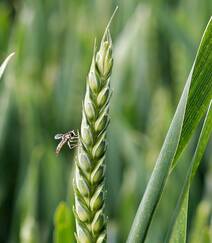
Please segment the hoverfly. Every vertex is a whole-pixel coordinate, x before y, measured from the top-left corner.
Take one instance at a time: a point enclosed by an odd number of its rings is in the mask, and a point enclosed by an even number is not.
[[[72,130],[68,132],[63,134],[56,134],[54,138],[57,140],[61,139],[61,140],[56,149],[56,154],[59,155],[60,151],[65,143],[67,143],[70,149],[74,149],[72,148],[77,147],[78,137],[78,135],[76,134],[74,130]]]

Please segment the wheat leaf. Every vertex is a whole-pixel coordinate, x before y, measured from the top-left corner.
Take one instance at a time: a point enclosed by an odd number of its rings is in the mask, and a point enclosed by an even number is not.
[[[155,210],[158,203],[171,167],[172,165],[176,165],[177,158],[179,157],[195,130],[200,120],[205,113],[212,97],[212,51],[211,53],[212,45],[212,19],[210,19],[202,38],[196,57],[189,76],[173,119],[158,158],[145,192],[138,209],[132,226],[129,235],[127,242],[131,243],[144,242],[151,221]]]
[[[212,129],[212,101],[209,106],[208,110],[202,129],[196,149],[194,156],[192,160],[191,166],[185,182],[184,185],[178,204],[176,211],[176,215],[177,215],[169,243],[181,243],[186,242],[186,236],[188,209],[188,204],[190,188],[192,180],[196,173],[203,155],[204,153],[210,137]]]

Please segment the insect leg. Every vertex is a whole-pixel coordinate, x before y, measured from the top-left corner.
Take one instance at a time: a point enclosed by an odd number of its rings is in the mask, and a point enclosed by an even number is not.
[[[78,138],[78,136],[73,129],[71,132],[73,135],[73,136]]]
[[[67,142],[70,149],[72,149],[78,146],[78,144],[76,143],[71,144],[71,142],[74,142],[69,140],[68,142]]]

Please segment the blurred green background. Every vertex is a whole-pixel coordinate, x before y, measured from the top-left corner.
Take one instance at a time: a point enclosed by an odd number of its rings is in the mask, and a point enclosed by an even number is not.
[[[114,9],[118,4],[119,10],[111,26],[114,48],[114,65],[112,80],[113,95],[111,105],[111,122],[108,135],[107,168],[107,193],[108,243],[125,242],[135,213],[165,136],[193,61],[202,34],[212,12],[212,0],[168,0],[146,1],[131,0],[113,1],[93,0],[89,1],[73,0],[0,0],[0,63],[12,50],[16,53],[9,65],[3,79],[0,83],[0,242],[19,243],[53,242],[53,236],[55,211],[60,201],[66,201],[71,211],[73,202],[72,181],[74,152],[65,147],[59,157],[55,156],[56,141],[54,139],[54,134],[80,128],[81,104],[85,89],[85,82],[91,61],[95,36],[99,40]],[[190,242],[210,242],[209,234],[212,240],[211,212],[212,202],[212,159],[210,142],[192,189],[188,225]],[[197,133],[181,158],[181,162],[171,175],[153,220],[146,242],[153,243],[165,242],[166,236],[187,168],[196,144]],[[74,230],[73,214],[70,223],[72,238]]]

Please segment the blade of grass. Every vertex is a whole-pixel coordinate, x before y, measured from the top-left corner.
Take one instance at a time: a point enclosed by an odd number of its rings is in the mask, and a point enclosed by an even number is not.
[[[35,242],[39,242],[37,215],[37,211],[38,187],[38,180],[40,168],[40,162],[42,154],[42,150],[38,147],[37,147],[32,150],[32,154],[27,168],[26,174],[23,176],[22,183],[17,191],[16,203],[14,209],[12,222],[11,231],[8,242],[18,242],[22,243]]]
[[[5,69],[9,62],[12,57],[15,53],[11,53],[4,61],[0,67],[0,80],[2,76],[5,70]]]
[[[212,129],[212,108],[211,106],[212,102],[211,102],[205,119],[199,139],[191,165],[189,172],[186,178],[182,192],[180,196],[176,210],[176,216],[175,223],[172,229],[172,232],[169,243],[177,243],[177,242],[181,243],[186,242],[187,221],[188,211],[188,205],[189,195],[191,183],[198,169],[201,160],[204,153],[210,137]]]
[[[9,109],[10,106],[9,103],[11,92],[11,80],[8,80],[5,82],[4,89],[1,90],[0,97],[0,150],[1,152],[1,148],[4,138],[5,129],[6,119]],[[10,60],[15,53],[11,53],[5,60],[0,67],[0,80]]]
[[[206,110],[212,97],[212,55],[211,51],[212,45],[212,19],[210,19],[202,38],[199,49],[183,92],[175,114],[169,129],[160,153],[154,169],[139,207],[129,234],[127,242],[131,243],[144,242],[150,224],[155,210],[160,198],[172,164],[176,164],[177,159],[187,144],[199,122]]]
[[[136,8],[136,10],[128,21],[125,27],[119,36],[115,44],[114,51],[114,70],[112,78],[112,80],[116,80],[115,81],[112,86],[114,90],[116,90],[113,100],[114,108],[113,107],[111,108],[115,110],[111,112],[117,112],[118,109],[120,109],[120,97],[122,96],[122,92],[124,84],[123,79],[124,81],[124,75],[126,75],[125,70],[126,70],[128,65],[130,65],[129,62],[129,56],[132,50],[132,45],[136,45],[136,39],[138,38],[139,34],[145,35],[145,31],[148,27],[148,23],[151,15],[151,12],[149,7],[143,4],[139,4]],[[141,32],[142,29],[142,34]]]
[[[55,217],[54,221],[55,221],[54,239],[54,243],[69,243],[73,241],[71,231],[71,211],[68,207],[65,202],[61,202],[57,208],[55,213]]]

